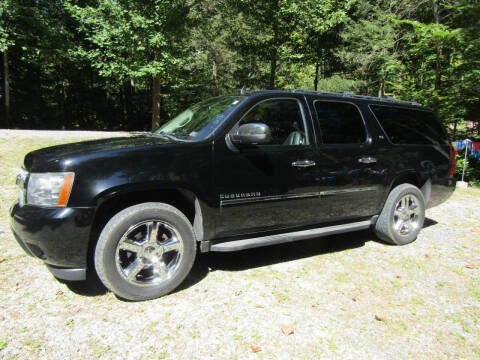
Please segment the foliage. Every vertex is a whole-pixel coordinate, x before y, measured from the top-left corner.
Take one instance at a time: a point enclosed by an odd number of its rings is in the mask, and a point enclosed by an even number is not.
[[[7,125],[6,113],[10,113],[10,126],[24,128],[64,128],[141,130],[154,128],[178,114],[190,104],[212,96],[235,93],[244,85],[253,90],[265,88],[312,89],[327,91],[350,91],[371,95],[385,95],[419,102],[434,109],[451,131],[452,140],[467,138],[480,140],[480,2],[469,0],[392,1],[382,0],[263,0],[161,0],[157,1],[97,0],[3,0],[0,4],[0,50],[9,68],[3,67],[0,89],[2,105],[0,124]]]
[[[470,185],[475,186],[480,186],[480,161],[473,156],[468,154],[467,159],[467,165],[465,169],[465,174],[464,181],[469,182]],[[462,180],[463,166],[465,162],[465,158],[464,154],[457,155],[455,171],[455,176],[458,180]]]

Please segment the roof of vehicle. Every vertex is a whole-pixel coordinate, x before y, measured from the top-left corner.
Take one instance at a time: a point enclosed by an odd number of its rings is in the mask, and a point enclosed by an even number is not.
[[[321,91],[301,90],[259,90],[261,91],[250,92],[246,92],[245,95],[259,96],[269,94],[273,95],[276,94],[297,94],[310,95],[330,97],[338,99],[351,100],[361,100],[371,102],[387,104],[392,105],[404,105],[418,107],[423,107],[420,103],[412,101],[407,101],[394,98],[390,97],[379,97],[360,95],[355,94],[352,92],[343,91],[339,92],[325,92]]]

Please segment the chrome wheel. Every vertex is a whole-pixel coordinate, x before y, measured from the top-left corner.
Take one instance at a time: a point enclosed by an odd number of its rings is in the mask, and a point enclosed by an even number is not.
[[[158,220],[149,220],[131,226],[121,238],[117,246],[116,251],[115,260],[117,269],[122,276],[129,282],[138,285],[156,285],[172,277],[179,266],[184,252],[183,241],[178,231],[171,225],[165,222]]]
[[[420,225],[420,213],[419,200],[416,196],[411,194],[407,194],[401,198],[398,202],[395,207],[393,219],[394,227],[395,231],[399,234],[403,236],[407,236],[417,229]]]

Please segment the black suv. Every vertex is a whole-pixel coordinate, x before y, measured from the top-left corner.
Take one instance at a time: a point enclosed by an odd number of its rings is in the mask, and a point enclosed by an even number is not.
[[[454,155],[444,128],[432,112],[415,103],[349,94],[299,91],[263,91],[254,93],[212,98],[192,106],[153,133],[137,136],[89,141],[51,147],[31,152],[25,157],[23,170],[18,176],[19,200],[11,209],[13,234],[26,252],[43,260],[56,277],[67,280],[84,280],[88,269],[94,269],[106,287],[122,298],[137,300],[156,298],[174,290],[191,270],[197,251],[233,251],[363,229],[373,228],[380,239],[392,244],[406,244],[415,240],[423,225],[426,207],[434,206],[446,200],[454,190]]]

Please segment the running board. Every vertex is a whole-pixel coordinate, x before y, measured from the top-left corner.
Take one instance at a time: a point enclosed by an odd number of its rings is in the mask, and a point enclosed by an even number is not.
[[[346,224],[338,225],[287,233],[266,236],[239,240],[224,242],[222,243],[212,244],[209,249],[210,251],[225,252],[229,252],[283,243],[296,241],[337,234],[367,229],[376,222],[376,216],[370,220]]]

